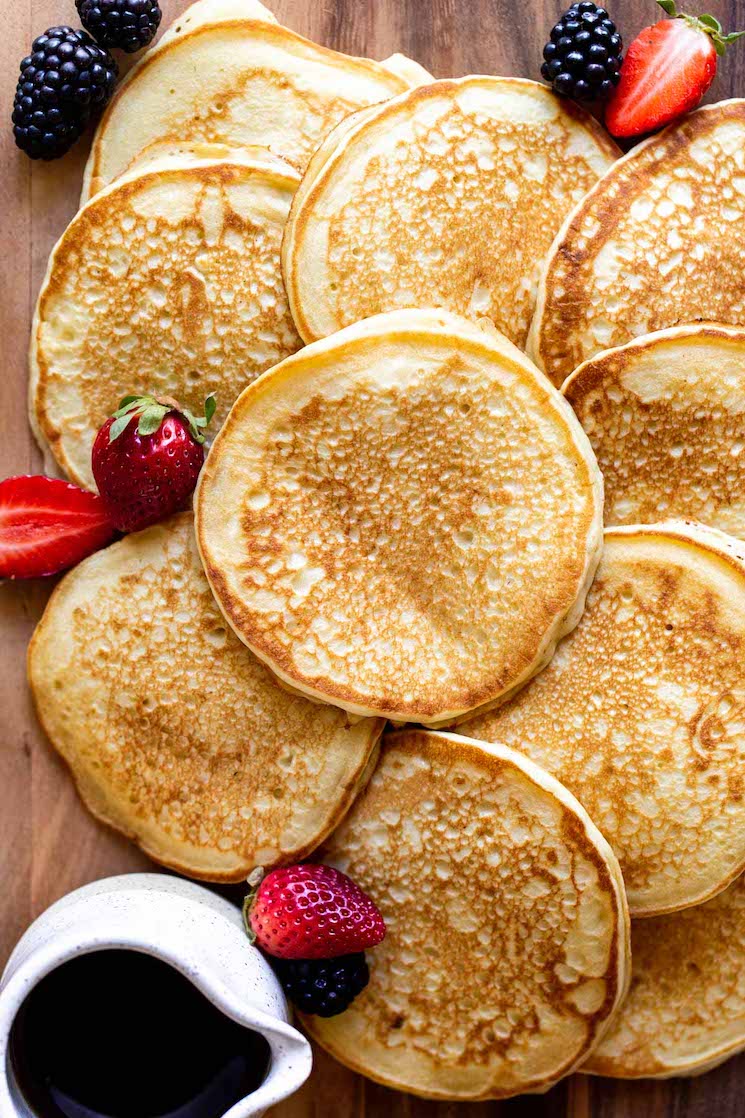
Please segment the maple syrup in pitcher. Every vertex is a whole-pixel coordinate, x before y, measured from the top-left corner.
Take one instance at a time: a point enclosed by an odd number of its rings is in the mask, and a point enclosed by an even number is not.
[[[265,1038],[225,1017],[192,983],[167,964],[148,955],[126,950],[104,950],[72,959],[45,976],[26,998],[13,1024],[10,1039],[10,1061],[18,1089],[33,1114],[41,1118],[220,1118],[238,1101],[259,1087],[269,1067],[270,1051]]]

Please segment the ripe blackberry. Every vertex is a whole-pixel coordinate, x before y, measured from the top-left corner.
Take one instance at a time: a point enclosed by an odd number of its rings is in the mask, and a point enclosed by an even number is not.
[[[271,958],[271,962],[289,1000],[302,1012],[329,1018],[344,1011],[369,982],[369,971],[364,952],[359,952],[328,959],[303,960]]]
[[[148,45],[155,36],[163,16],[157,0],[76,0],[76,6],[84,27],[102,46],[121,49],[128,53],[133,53]]]
[[[104,106],[112,94],[118,73],[118,66],[110,54],[95,43],[84,31],[63,26],[51,28],[33,41],[31,54],[22,60],[12,115],[16,144],[32,158],[52,159],[63,155],[78,139],[87,126],[93,111]]]
[[[544,48],[541,73],[557,93],[581,100],[591,100],[608,97],[620,80],[623,44],[621,37],[605,9],[588,0],[571,5],[551,31],[550,40]]]

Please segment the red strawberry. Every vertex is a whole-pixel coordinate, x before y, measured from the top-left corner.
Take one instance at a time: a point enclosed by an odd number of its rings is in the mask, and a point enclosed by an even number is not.
[[[131,532],[148,526],[183,508],[194,489],[204,460],[204,430],[215,413],[214,396],[207,397],[204,417],[197,417],[171,399],[148,396],[127,396],[121,402],[120,407],[98,432],[92,451],[92,469],[97,486],[113,522],[121,532]]]
[[[0,578],[34,578],[56,574],[74,565],[108,543],[114,537],[115,529],[100,497],[63,481],[42,476],[15,476],[0,482]]]
[[[630,137],[647,133],[662,127],[695,107],[711,85],[717,70],[717,57],[725,53],[727,45],[741,37],[745,31],[724,35],[720,22],[710,15],[692,17],[677,11],[675,0],[658,0],[659,4],[671,18],[663,20],[644,30],[630,45],[621,69],[621,79],[607,106],[605,120],[607,128],[615,137]]]
[[[254,892],[248,895],[244,904],[244,916],[249,937],[270,955],[287,959],[313,959],[330,958],[360,952],[381,942],[385,935],[385,923],[376,905],[349,877],[333,867],[321,864],[301,864],[275,869],[265,876]]]

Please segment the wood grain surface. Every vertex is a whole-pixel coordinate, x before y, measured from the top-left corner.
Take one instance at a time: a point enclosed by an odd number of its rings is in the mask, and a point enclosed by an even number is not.
[[[0,586],[0,967],[26,925],[54,900],[79,885],[112,873],[148,869],[147,859],[127,843],[94,822],[84,811],[62,766],[44,740],[31,710],[25,679],[25,648],[49,593],[48,584],[6,585]],[[0,170],[0,398],[0,476],[40,470],[41,459],[26,422],[26,356],[32,311],[51,247],[75,211],[86,151],[84,145],[52,165],[32,164],[14,148],[9,120],[19,64],[34,36],[56,23],[79,24],[72,0],[2,0]],[[537,77],[547,32],[566,4],[551,0],[267,0],[282,22],[319,42],[344,51],[381,58],[397,50],[406,51],[439,77],[489,73]],[[741,1118],[745,1113],[745,1056],[703,1077],[692,1080],[626,1083],[575,1076],[542,1097],[527,1097],[500,1104],[432,1104],[370,1084],[318,1053],[312,1080],[297,1097],[273,1111],[274,1118],[588,1118]],[[739,44],[724,62],[709,100],[745,94],[745,46]],[[659,13],[652,0],[607,0],[628,39]],[[728,30],[745,27],[745,0],[713,0],[703,6],[721,19]],[[161,0],[165,24],[187,6],[186,0]],[[454,984],[469,977],[453,974]]]

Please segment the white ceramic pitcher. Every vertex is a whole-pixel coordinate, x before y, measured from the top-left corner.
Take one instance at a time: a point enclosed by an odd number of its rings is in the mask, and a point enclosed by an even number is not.
[[[264,1037],[272,1051],[270,1065],[263,1083],[253,1092],[230,1108],[223,1118],[254,1118],[298,1089],[311,1072],[311,1052],[307,1040],[289,1024],[288,1006],[276,977],[261,953],[250,945],[244,931],[240,912],[226,900],[195,884],[163,874],[135,874],[105,879],[77,890],[51,906],[25,933],[11,956],[0,983],[0,1118],[32,1118],[32,1113],[17,1089],[7,1055],[8,1039],[15,1016],[31,989],[48,973],[74,956],[102,949],[121,948],[144,952],[169,964],[183,974],[224,1014]]]

